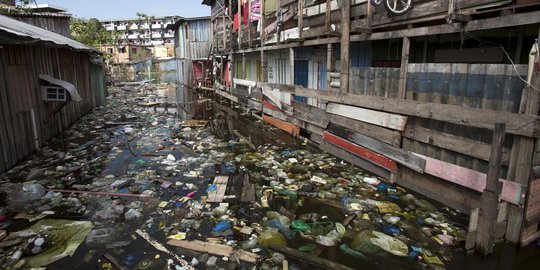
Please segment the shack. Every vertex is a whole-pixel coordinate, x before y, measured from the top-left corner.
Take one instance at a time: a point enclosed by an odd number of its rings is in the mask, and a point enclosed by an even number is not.
[[[97,50],[58,34],[0,15],[0,172],[6,171],[41,147],[44,143],[72,124],[76,120],[95,108],[104,104],[106,95],[102,54]]]
[[[484,235],[526,245],[539,237],[540,209],[537,202],[540,197],[539,171],[540,161],[538,113],[540,81],[538,77],[538,44],[540,16],[540,3],[536,1],[522,1],[478,0],[410,1],[414,7],[401,14],[391,14],[383,5],[377,6],[366,0],[300,0],[254,0],[250,1],[204,0],[212,8],[213,54],[227,56],[221,80],[214,87],[215,93],[229,100],[263,112],[264,120],[294,135],[308,138],[322,149],[361,167],[458,210],[471,215],[471,233],[475,230],[477,212],[481,211],[479,224],[488,217],[491,229]],[[495,214],[489,216],[482,200],[490,189],[487,180],[489,173],[493,163],[502,187],[494,201]],[[506,125],[500,165],[490,162],[495,123],[502,123]]]

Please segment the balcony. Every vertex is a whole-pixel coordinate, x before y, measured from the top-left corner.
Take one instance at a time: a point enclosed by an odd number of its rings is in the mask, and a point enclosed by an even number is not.
[[[162,24],[152,24],[152,29],[160,29],[164,26]]]
[[[139,26],[135,24],[133,24],[128,28],[131,30],[135,30],[139,29]]]
[[[170,32],[166,33],[164,35],[165,38],[173,38],[174,37],[174,33]]]
[[[107,31],[114,31],[115,30],[115,26],[113,25],[106,25],[105,28]]]
[[[127,26],[125,25],[119,25],[118,27],[117,25],[117,30],[122,31],[123,31],[127,30]]]
[[[132,35],[128,35],[128,39],[138,39],[139,37],[139,35],[137,34],[130,34]]]
[[[144,24],[140,26],[140,29],[149,29],[149,24]]]
[[[154,39],[158,38],[162,38],[163,36],[163,34],[159,33],[152,33],[152,38]]]

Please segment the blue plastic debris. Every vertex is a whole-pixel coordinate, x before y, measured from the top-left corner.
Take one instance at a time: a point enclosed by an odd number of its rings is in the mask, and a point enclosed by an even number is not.
[[[294,236],[294,232],[292,231],[288,228],[283,225],[282,224],[279,219],[273,219],[268,221],[267,220],[266,226],[272,228],[276,228],[281,233],[288,239],[292,239]]]
[[[401,235],[402,232],[401,232],[400,228],[394,225],[387,225],[382,227],[382,231],[386,234],[391,236],[396,235]]]
[[[217,185],[213,184],[209,186],[206,191],[209,192],[211,192],[217,190]]]
[[[230,222],[226,221],[222,221],[218,223],[217,223],[215,227],[213,229],[214,232],[221,232],[227,230],[231,228],[231,226]]]

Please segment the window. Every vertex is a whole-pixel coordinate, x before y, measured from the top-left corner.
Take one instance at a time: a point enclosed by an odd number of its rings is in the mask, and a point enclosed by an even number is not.
[[[276,83],[282,84],[286,84],[287,82],[287,78],[286,67],[288,63],[288,60],[286,59],[277,59],[276,62],[276,68],[275,72],[276,76]]]
[[[126,53],[126,51],[125,47],[121,47],[118,49],[119,53]]]
[[[137,48],[131,48],[131,52],[132,54],[136,54],[137,52]]]
[[[61,87],[55,86],[43,86],[41,87],[42,95],[42,99],[45,101],[55,101],[66,102],[67,100],[67,94],[65,89]]]
[[[109,54],[113,54],[113,48],[108,48],[108,52]]]

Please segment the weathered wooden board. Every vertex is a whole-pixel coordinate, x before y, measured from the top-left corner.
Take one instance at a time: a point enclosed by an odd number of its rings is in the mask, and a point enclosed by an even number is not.
[[[326,111],[322,109],[297,102],[293,102],[294,111],[293,116],[301,120],[318,126],[322,128],[326,128],[329,122]]]
[[[470,126],[489,129],[493,129],[494,124],[501,122],[506,124],[508,133],[531,137],[540,137],[540,132],[539,117],[532,115],[515,114],[511,113],[488,110],[473,109],[460,106],[415,101],[404,99],[393,99],[373,96],[338,93],[334,91],[322,91],[298,87],[297,86],[295,94],[301,96],[320,99],[336,103],[342,103],[377,110],[406,115],[432,119]]]
[[[426,160],[425,173],[435,176],[448,181],[482,193],[486,186],[486,174],[469,169],[415,153],[414,154]],[[515,182],[510,181],[503,179],[498,180],[503,183],[503,185],[500,198],[505,201],[509,202],[513,204],[519,205],[523,202],[526,190],[524,186]]]
[[[540,180],[536,178],[536,180],[531,181],[529,193],[529,196],[527,200],[526,217],[526,222],[529,223],[536,223],[540,222]]]
[[[296,136],[300,134],[300,128],[294,125],[287,122],[270,116],[264,115],[263,116],[263,121],[268,123],[290,134],[294,136]]]
[[[281,111],[282,107],[281,101],[274,93],[269,87],[262,87],[262,91],[264,96],[270,99]]]
[[[374,125],[353,119],[337,115],[329,114],[327,116],[331,123],[337,124],[341,126],[347,127],[352,130],[366,135],[373,138],[376,138],[384,142],[397,147],[401,146],[401,132]]]
[[[234,102],[238,102],[238,97],[235,96],[231,94],[224,91],[219,90],[215,89],[217,90],[215,92],[219,95],[228,99]]]
[[[260,256],[256,254],[242,250],[238,250],[226,245],[217,244],[208,242],[204,242],[197,240],[192,241],[178,240],[170,240],[166,243],[169,245],[198,252],[209,253],[214,255],[223,256],[229,257],[235,254],[239,260],[244,261],[251,263],[256,263],[260,258]]]
[[[489,161],[489,157],[491,145],[486,143],[465,138],[446,133],[444,133],[429,129],[417,126],[408,126],[403,133],[403,136],[420,142],[425,143],[470,156],[487,161]],[[502,165],[508,165],[510,153],[509,149],[503,149],[503,154]]]
[[[407,120],[406,116],[397,115],[378,111],[351,106],[334,103],[329,103],[327,106],[327,112],[333,114],[342,116],[361,121],[384,127],[402,131],[404,131]]]
[[[326,131],[323,135],[324,140],[342,148],[349,152],[359,156],[375,164],[392,172],[397,172],[397,167],[396,162],[370,150],[332,134]]]
[[[217,186],[217,189],[213,191],[210,191],[208,194],[207,202],[222,202],[225,194],[229,178],[228,176],[216,176],[214,179],[213,184]]]
[[[407,167],[420,173],[424,173],[425,164],[425,160],[416,156],[410,152],[387,144],[378,140],[350,130],[344,127],[331,123],[330,123],[327,130],[341,137],[349,140],[375,152],[385,156]]]

